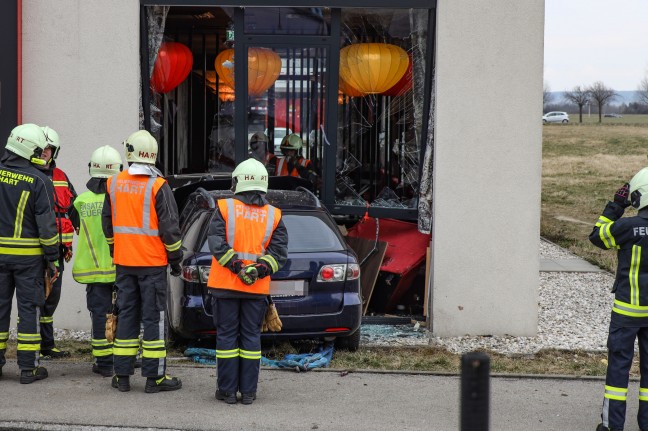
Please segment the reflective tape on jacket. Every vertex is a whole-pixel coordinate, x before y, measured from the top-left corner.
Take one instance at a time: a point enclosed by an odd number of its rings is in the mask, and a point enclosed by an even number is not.
[[[108,179],[107,185],[110,195],[112,210],[112,219],[114,238],[114,263],[126,266],[164,266],[168,264],[166,248],[159,235],[157,214],[155,210],[155,204],[156,194],[166,181],[160,177],[150,177],[142,175],[130,175],[126,170]]]
[[[54,197],[55,204],[53,209],[57,215],[56,224],[57,222],[57,229],[60,234],[60,242],[67,246],[71,246],[73,239],[74,228],[71,221],[67,217],[68,211],[72,204],[74,196],[71,190],[65,174],[60,168],[54,168],[52,172],[52,180],[55,192]]]
[[[225,222],[226,240],[234,253],[227,252],[230,256],[235,254],[247,264],[256,262],[264,253],[281,218],[281,211],[271,205],[259,206],[246,204],[236,199],[224,199],[218,201],[218,208]],[[208,283],[209,288],[219,288],[259,294],[269,294],[270,277],[266,277],[249,286],[245,284],[225,266],[229,260],[221,259],[221,263],[213,256]]]
[[[300,175],[296,167],[297,166],[293,167],[292,171],[288,173],[288,164],[285,157],[277,158],[277,162],[276,175],[279,176],[287,176],[300,177]],[[297,165],[304,167],[308,167],[311,162],[307,158],[300,157],[297,161]]]

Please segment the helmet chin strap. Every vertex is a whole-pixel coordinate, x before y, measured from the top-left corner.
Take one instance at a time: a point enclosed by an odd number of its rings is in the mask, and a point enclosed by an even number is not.
[[[36,157],[32,157],[30,161],[32,161],[30,162],[36,165],[43,166],[45,166],[47,163],[49,163],[44,160]]]

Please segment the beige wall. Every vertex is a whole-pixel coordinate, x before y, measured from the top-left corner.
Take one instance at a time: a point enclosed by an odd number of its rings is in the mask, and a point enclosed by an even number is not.
[[[434,205],[432,283],[432,330],[438,336],[460,336],[466,334],[494,334],[533,335],[537,332],[537,291],[539,283],[539,233],[541,177],[541,141],[544,5],[542,0],[499,0],[495,1],[463,0],[438,0],[436,51],[436,99],[434,181]]]
[[[121,141],[138,128],[139,108],[139,2],[135,0],[57,0],[53,1],[23,0],[23,122],[32,122],[54,128],[60,134],[61,148],[58,165],[68,174],[78,193],[85,191],[88,178],[87,164],[92,151],[100,146],[111,145],[121,151]],[[89,329],[90,322],[85,303],[85,288],[71,278],[71,264],[64,273],[62,298],[55,316],[55,327]]]
[[[436,146],[435,150],[432,301],[433,331],[438,335],[491,334],[533,335],[537,326],[538,251],[540,210],[542,85],[544,1],[540,0],[438,0],[436,59]],[[94,148],[108,144],[117,147],[138,125],[139,35],[139,2],[135,0],[115,0],[108,2],[97,0],[23,0],[23,103],[24,121],[51,126],[59,132],[63,144],[59,164],[68,174],[79,192],[85,191],[88,158]],[[89,329],[84,289],[70,278],[70,270],[65,272],[62,301],[55,317],[55,327]]]

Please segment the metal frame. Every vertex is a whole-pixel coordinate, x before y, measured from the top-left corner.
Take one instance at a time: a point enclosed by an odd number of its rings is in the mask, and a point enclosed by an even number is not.
[[[207,0],[140,0],[141,5],[189,6],[207,6],[230,7],[265,7],[269,6],[292,7],[319,7],[342,8],[355,8],[359,7],[368,8],[419,8],[423,9],[436,8],[437,4],[437,0],[404,0],[400,1],[396,0],[282,0],[280,5],[275,4],[269,5],[267,0],[242,0],[235,2],[229,1]]]

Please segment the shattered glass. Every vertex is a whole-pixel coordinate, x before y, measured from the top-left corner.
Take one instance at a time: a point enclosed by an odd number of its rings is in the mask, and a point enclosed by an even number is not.
[[[148,46],[149,78],[151,78],[158,51],[163,40],[166,18],[171,6],[147,6]],[[154,97],[150,103],[151,129],[152,134],[158,138],[162,120],[160,117],[160,101]],[[140,78],[139,104],[140,108],[139,124],[141,129],[144,129],[144,112],[142,102],[142,82]],[[146,84],[148,87],[148,79]]]

